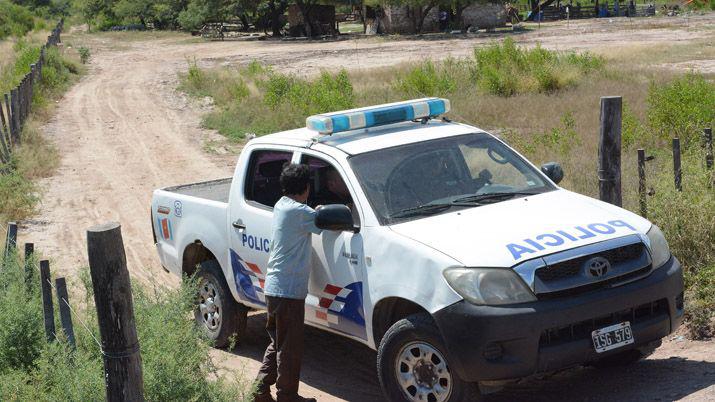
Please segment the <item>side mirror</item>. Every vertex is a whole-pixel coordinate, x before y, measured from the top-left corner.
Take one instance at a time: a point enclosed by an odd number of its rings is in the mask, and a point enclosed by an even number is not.
[[[541,165],[541,171],[555,183],[557,184],[563,179],[564,175],[563,170],[561,166],[558,162],[551,162]]]
[[[332,204],[330,205],[326,205],[316,211],[315,224],[319,229],[335,231],[349,231],[356,232],[359,230],[355,226],[351,210],[346,205],[338,204]]]

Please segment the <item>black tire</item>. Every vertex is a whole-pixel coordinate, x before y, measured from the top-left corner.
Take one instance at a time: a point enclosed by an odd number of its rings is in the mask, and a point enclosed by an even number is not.
[[[197,275],[199,291],[194,315],[196,323],[217,348],[222,348],[228,346],[232,340],[239,341],[246,331],[248,308],[236,302],[226,282],[220,266],[216,260],[202,262]],[[208,300],[207,296],[213,299],[208,303],[204,303]],[[202,312],[202,303],[204,307]]]
[[[445,402],[473,402],[483,400],[477,384],[464,381],[454,372],[450,371],[443,342],[438,330],[431,316],[426,313],[417,313],[397,322],[390,327],[380,342],[377,358],[377,369],[380,382],[383,392],[389,401],[398,402],[434,402],[441,396]],[[436,376],[430,378],[436,382],[431,386],[424,387],[411,386],[404,388],[397,379],[398,364],[400,372],[410,373],[409,366],[397,360],[406,353],[412,353],[412,357],[418,360],[417,366],[426,364],[434,369],[428,371]],[[439,353],[426,360],[414,355],[416,350],[421,355],[423,344]],[[435,390],[438,384],[444,388],[449,387],[449,391],[440,395]],[[428,390],[427,396],[420,400],[417,395],[418,389]],[[450,381],[443,377],[445,372],[439,366],[446,367],[446,371]],[[416,375],[412,375],[415,379],[420,378]],[[419,372],[416,368],[412,373]],[[444,360],[444,366],[440,363]]]
[[[591,363],[592,366],[599,369],[628,366],[646,358],[652,354],[658,346],[662,345],[662,341],[657,341],[637,349],[631,349],[617,353]]]

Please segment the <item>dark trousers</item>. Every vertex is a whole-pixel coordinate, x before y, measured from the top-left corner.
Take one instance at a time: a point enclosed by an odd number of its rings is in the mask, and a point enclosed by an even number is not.
[[[265,352],[262,365],[257,376],[257,390],[258,394],[269,393],[271,385],[276,384],[278,400],[279,402],[295,400],[298,395],[300,372],[304,346],[304,327],[305,301],[301,300],[266,296],[267,310],[267,321],[266,328],[271,340]]]

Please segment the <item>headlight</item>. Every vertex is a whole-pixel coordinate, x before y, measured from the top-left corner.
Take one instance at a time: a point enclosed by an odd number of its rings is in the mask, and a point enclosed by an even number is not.
[[[443,274],[451,287],[469,302],[480,305],[500,305],[520,303],[535,301],[536,297],[527,286],[513,270],[504,268],[459,268],[447,268]]]
[[[669,260],[671,255],[668,244],[661,230],[656,225],[652,225],[651,229],[648,231],[647,236],[649,240],[652,259],[652,264],[654,268],[658,268],[664,264]]]

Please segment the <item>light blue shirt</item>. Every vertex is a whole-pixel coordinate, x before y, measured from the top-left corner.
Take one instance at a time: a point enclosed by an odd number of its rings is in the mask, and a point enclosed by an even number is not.
[[[320,234],[321,230],[315,226],[315,218],[316,212],[311,208],[284,195],[276,204],[273,211],[272,237],[264,290],[264,294],[268,296],[296,299],[303,299],[307,296],[312,249],[311,242],[311,233]]]

